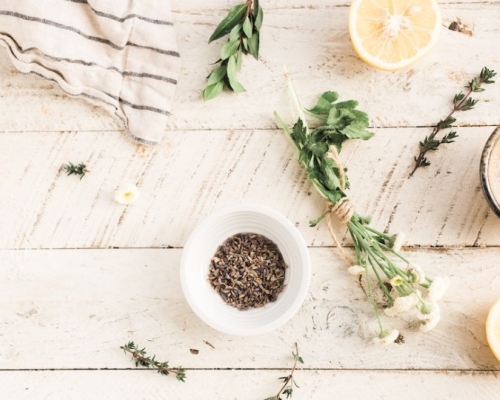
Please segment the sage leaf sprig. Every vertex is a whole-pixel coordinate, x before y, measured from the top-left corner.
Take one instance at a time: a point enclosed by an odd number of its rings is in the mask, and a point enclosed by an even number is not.
[[[461,91],[454,96],[451,112],[443,119],[438,122],[434,127],[430,135],[425,137],[425,139],[419,143],[420,151],[419,155],[414,157],[415,164],[413,169],[409,175],[409,177],[413,176],[416,170],[421,167],[426,167],[431,164],[426,155],[429,151],[436,151],[441,144],[445,144],[452,143],[458,136],[456,131],[451,130],[440,139],[435,138],[441,130],[447,129],[451,129],[456,120],[453,116],[457,111],[467,111],[473,109],[478,100],[471,98],[471,94],[484,91],[483,84],[490,84],[495,82],[491,79],[496,75],[496,72],[485,67],[481,71],[479,76],[474,78],[465,86],[468,90],[464,93]]]
[[[325,219],[332,238],[344,259],[349,265],[348,272],[358,277],[361,286],[372,305],[380,331],[373,341],[378,344],[403,343],[403,338],[397,329],[385,329],[381,316],[381,309],[389,318],[404,313],[415,312],[421,331],[428,331],[434,328],[440,320],[440,309],[437,301],[441,299],[449,285],[449,279],[440,277],[432,279],[426,275],[421,267],[407,259],[400,251],[404,240],[404,233],[393,235],[380,232],[369,225],[371,218],[357,213],[353,204],[347,196],[349,182],[339,156],[344,142],[351,139],[368,140],[374,135],[368,131],[369,119],[366,113],[357,109],[358,101],[338,102],[338,93],[329,91],[322,94],[314,108],[307,110],[301,104],[287,73],[287,81],[292,103],[299,117],[297,122],[291,128],[275,111],[275,116],[286,135],[298,151],[299,163],[303,165],[312,184],[326,201],[326,211],[317,219],[310,221],[310,225],[314,226]],[[355,258],[350,257],[344,252],[331,227],[330,216],[335,216],[346,226],[353,243]],[[306,119],[306,112],[318,120],[314,127],[310,128]]]
[[[168,362],[160,362],[155,359],[156,356],[150,357],[146,356],[145,348],[141,349],[132,341],[120,347],[125,353],[129,353],[131,354],[136,366],[144,366],[144,367],[157,369],[157,372],[162,375],[168,375],[172,373],[176,375],[176,379],[180,381],[184,382],[186,378],[185,370],[181,367],[175,368],[170,368]]]
[[[80,177],[80,179],[82,179],[88,171],[85,164],[84,163],[80,163],[76,165],[70,162],[66,163],[68,164],[63,164],[63,169],[66,173],[69,176],[73,174],[81,176]]]
[[[298,346],[295,342],[295,351],[292,351],[292,355],[293,357],[294,363],[290,372],[287,376],[280,377],[279,379],[283,381],[283,384],[277,394],[274,396],[266,398],[265,400],[283,400],[282,395],[286,395],[286,398],[292,397],[294,387],[299,388],[294,378],[294,374],[296,370],[297,363],[304,363],[303,358],[299,355]]]
[[[258,0],[247,0],[246,3],[236,5],[231,8],[228,14],[219,24],[209,39],[209,43],[225,36],[229,35],[227,42],[222,46],[219,60],[215,63],[221,63],[218,67],[210,73],[207,79],[206,87],[203,92],[203,99],[206,101],[217,97],[222,91],[225,88],[236,93],[245,91],[244,87],[236,78],[237,72],[241,71],[243,56],[249,53],[258,60],[260,43],[260,31],[263,20],[263,10]]]

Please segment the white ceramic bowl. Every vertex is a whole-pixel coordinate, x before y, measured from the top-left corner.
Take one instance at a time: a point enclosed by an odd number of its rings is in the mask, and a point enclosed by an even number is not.
[[[245,336],[261,334],[274,330],[284,324],[298,311],[307,294],[310,282],[311,270],[308,249],[302,237],[293,224],[282,215],[270,208],[257,205],[234,205],[218,210],[200,223],[190,235],[186,243],[181,257],[180,278],[183,291],[188,303],[201,320],[213,328],[224,333]],[[208,280],[210,261],[221,244],[232,235],[247,232],[261,234],[276,243],[288,267],[285,276],[285,287],[276,300],[260,308],[241,311],[225,303],[212,287]]]

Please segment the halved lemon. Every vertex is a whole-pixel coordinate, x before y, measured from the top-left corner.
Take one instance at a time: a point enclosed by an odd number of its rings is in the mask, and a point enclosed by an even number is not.
[[[430,51],[437,42],[441,28],[441,16],[437,0],[354,0],[351,5],[349,19],[349,30],[353,46],[360,58],[374,67],[385,70],[395,70],[404,68],[412,64]]]
[[[486,329],[487,339],[490,347],[496,357],[500,360],[500,300],[498,300],[491,308],[488,315],[486,323]]]

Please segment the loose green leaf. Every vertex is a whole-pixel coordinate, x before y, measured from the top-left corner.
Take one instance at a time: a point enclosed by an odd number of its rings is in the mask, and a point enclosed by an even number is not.
[[[246,18],[243,24],[243,31],[247,38],[251,38],[252,36],[253,26],[251,22],[249,17],[246,17]]]
[[[218,96],[222,91],[224,85],[222,81],[220,81],[212,85],[208,86],[207,86],[203,92],[203,100],[206,101],[210,100]]]
[[[256,59],[258,59],[259,49],[259,36],[258,32],[255,32],[251,38],[249,38],[248,43],[248,49],[251,55]]]
[[[212,72],[209,76],[207,82],[207,86],[209,86],[215,84],[223,79],[226,74],[227,68],[225,65],[221,65],[213,71]]]
[[[237,51],[239,45],[239,41],[227,41],[221,49],[220,57],[222,61],[227,59]]]
[[[245,14],[246,10],[246,4],[240,4],[232,7],[227,16],[220,23],[216,28],[209,40],[209,43],[222,37],[228,34],[243,18]]]
[[[246,90],[241,83],[235,80],[229,80],[231,88],[235,93],[245,92]]]

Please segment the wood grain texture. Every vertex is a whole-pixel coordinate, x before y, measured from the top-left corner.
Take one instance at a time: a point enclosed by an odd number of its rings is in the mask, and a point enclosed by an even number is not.
[[[262,33],[260,62],[247,57],[240,79],[248,91],[237,96],[227,93],[213,101],[203,103],[200,98],[207,77],[218,57],[221,45],[220,41],[207,46],[207,39],[231,3],[227,1],[193,2],[175,1],[173,5],[178,39],[183,67],[167,130],[208,129],[270,128],[275,126],[271,111],[287,106],[282,75],[283,64],[287,66],[304,101],[308,104],[325,90],[337,90],[344,99],[356,98],[363,109],[368,111],[375,127],[428,126],[437,122],[449,108],[451,97],[485,66],[499,71],[500,62],[491,46],[500,40],[500,32],[496,22],[500,16],[500,3],[452,2],[441,5],[443,16],[442,35],[434,51],[411,68],[391,73],[376,70],[363,63],[356,55],[350,42],[348,31],[348,2],[331,3],[324,1],[313,4],[303,1],[273,1],[266,5],[266,18]],[[0,131],[55,131],[74,130],[83,131],[119,129],[121,125],[117,119],[83,100],[68,98],[54,83],[45,81],[38,77],[21,75],[9,64],[6,53],[3,49],[0,53]],[[500,96],[500,89],[493,87],[478,96],[482,100],[475,111],[462,114],[457,123],[465,125],[495,125],[499,122],[497,112]],[[450,23],[458,18],[472,30],[472,36],[447,29]]]
[[[286,370],[253,371],[218,371],[206,370],[188,371],[188,380],[184,383],[179,383],[172,379],[145,370],[117,371],[24,371],[0,372],[0,384],[6,397],[19,400],[73,400],[88,399],[101,400],[115,399],[130,400],[140,398],[156,400],[171,398],[187,400],[203,398],[249,400],[262,399],[276,394],[279,387],[278,377],[287,374]],[[293,399],[329,400],[341,396],[352,400],[376,399],[399,400],[403,394],[407,400],[441,400],[445,398],[489,400],[497,398],[499,378],[496,373],[439,372],[373,371],[318,371],[298,370],[295,376],[300,387],[294,390]]]
[[[499,371],[500,365],[487,345],[484,326],[487,312],[500,293],[500,279],[498,273],[498,248],[485,249],[415,250],[407,253],[408,257],[425,268],[430,276],[450,276],[452,285],[441,304],[442,322],[428,334],[419,333],[414,316],[401,319],[384,317],[386,326],[400,329],[405,337],[405,344],[384,347],[372,345],[372,339],[378,330],[372,309],[355,278],[346,272],[346,267],[332,248],[310,249],[313,269],[312,281],[307,299],[298,313],[282,327],[268,334],[251,337],[239,337],[222,334],[207,326],[191,311],[180,288],[178,269],[181,249],[135,250],[75,250],[1,251],[3,278],[0,287],[0,369],[130,368],[130,359],[118,347],[132,340],[160,358],[188,368],[249,368],[253,369],[288,368],[294,341],[298,343],[307,368],[320,369]],[[200,350],[198,355],[190,354],[192,348]]]
[[[259,203],[274,208],[292,221],[310,246],[331,246],[332,242],[325,225],[310,229],[307,222],[323,212],[324,202],[309,183],[292,146],[279,130],[247,130],[239,131],[186,131],[169,133],[165,145],[157,148],[145,148],[124,140],[120,132],[90,132],[2,133],[0,138],[5,155],[0,160],[0,248],[97,248],[120,247],[181,247],[196,224],[216,209],[225,205],[243,202]],[[499,245],[500,221],[488,207],[480,188],[479,165],[482,148],[494,127],[460,128],[458,141],[431,155],[433,166],[418,171],[413,178],[407,179],[419,141],[429,133],[428,128],[376,129],[376,136],[367,142],[349,142],[342,154],[351,182],[350,195],[360,213],[373,215],[372,226],[391,232],[406,231],[409,245],[468,246]],[[128,207],[117,204],[113,199],[113,191],[122,182],[133,182],[139,186],[141,194],[138,202]],[[67,175],[59,169],[67,161],[86,163],[90,171],[83,179]],[[345,234],[339,225],[338,235]]]

